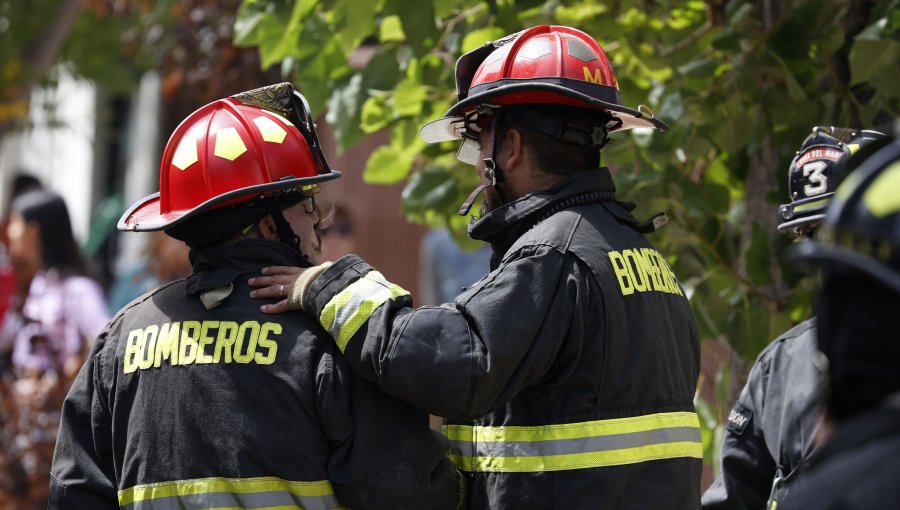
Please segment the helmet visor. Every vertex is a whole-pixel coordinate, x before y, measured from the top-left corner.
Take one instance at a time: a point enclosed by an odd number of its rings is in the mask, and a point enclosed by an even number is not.
[[[480,157],[481,151],[481,145],[479,140],[467,137],[463,141],[458,150],[456,156],[458,160],[464,163],[472,165],[476,165]]]

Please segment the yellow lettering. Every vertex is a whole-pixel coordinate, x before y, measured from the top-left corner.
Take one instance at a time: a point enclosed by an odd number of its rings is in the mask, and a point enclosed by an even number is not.
[[[644,260],[644,264],[650,280],[647,285],[652,285],[653,290],[662,291],[662,286],[661,275],[658,263],[654,255],[655,251],[648,248],[643,248],[641,251],[641,255]]]
[[[645,257],[648,261],[648,264],[653,267],[652,276],[654,290],[662,292],[670,292],[665,276],[665,270],[663,266],[664,262],[655,250],[646,249]]]
[[[259,337],[258,344],[258,348],[264,348],[269,349],[265,355],[260,352],[256,352],[255,357],[256,363],[262,365],[269,365],[273,363],[276,357],[278,345],[276,341],[268,338],[269,333],[276,335],[282,334],[282,326],[277,323],[266,322],[262,326]]]
[[[200,331],[197,348],[197,356],[196,363],[203,364],[212,363],[213,359],[212,355],[205,353],[205,347],[213,342],[213,338],[209,334],[209,329],[213,329],[218,328],[219,322],[217,321],[203,321]]]
[[[621,291],[623,295],[631,295],[634,291],[634,286],[630,278],[628,269],[626,267],[626,263],[619,252],[609,252],[608,254],[614,270],[619,282]]]
[[[645,292],[648,290],[647,285],[647,280],[646,271],[643,267],[643,259],[637,251],[629,249],[623,252],[622,255],[626,262],[626,266],[633,281],[635,291],[640,292]]]
[[[138,329],[130,331],[127,340],[124,361],[123,373],[128,374],[133,372],[138,369],[139,364],[136,358],[139,352],[143,350],[143,330]]]
[[[584,79],[592,83],[598,84],[602,84],[602,78],[600,69],[598,68],[595,69],[593,75],[590,70],[587,66],[583,66]]]
[[[197,357],[197,340],[201,326],[198,321],[183,321],[181,328],[182,330],[180,339],[179,360],[178,365],[186,365],[194,363]]]
[[[232,347],[235,343],[239,326],[236,322],[230,321],[223,321],[219,323],[219,329],[217,337],[213,359],[213,363],[220,363],[221,355],[224,351],[225,357],[225,363],[232,363]]]
[[[279,346],[277,336],[282,334],[283,327],[280,323],[251,321],[241,323],[230,321],[185,321],[150,325],[146,329],[131,330],[127,336],[123,361],[123,370],[125,374],[154,367],[159,368],[167,361],[171,366],[217,363],[233,363],[270,365],[275,362]]]
[[[242,323],[238,331],[236,342],[234,346],[233,357],[236,362],[245,364],[251,362],[254,356],[259,333],[260,326],[257,321],[249,321]],[[246,352],[242,352],[242,348],[246,336],[247,344]]]
[[[675,275],[673,271],[666,261],[660,256],[665,268],[666,277],[669,285],[670,291],[672,293],[680,295],[684,295],[682,291]]]
[[[159,329],[157,325],[151,325],[144,330],[144,339],[140,357],[141,360],[139,368],[143,370],[152,367],[154,360],[154,353],[157,336]]]
[[[180,322],[173,323],[165,323],[161,326],[157,339],[153,366],[158,369],[162,364],[162,359],[168,359],[170,364],[174,365],[178,365],[178,341],[180,334]]]

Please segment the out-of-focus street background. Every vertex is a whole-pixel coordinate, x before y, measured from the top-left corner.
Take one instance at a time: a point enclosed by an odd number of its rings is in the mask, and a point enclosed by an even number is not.
[[[327,259],[356,252],[417,297],[416,305],[445,302],[487,270],[487,249],[465,239],[466,219],[453,214],[475,183],[474,171],[456,161],[454,144],[428,147],[416,137],[419,126],[439,116],[454,102],[453,64],[463,52],[530,25],[560,23],[586,30],[601,42],[617,74],[625,106],[646,105],[671,126],[667,133],[635,131],[617,136],[602,161],[614,171],[621,197],[638,203],[638,218],[666,210],[671,224],[650,239],[666,254],[692,301],[705,344],[699,401],[709,482],[726,416],[758,352],[773,338],[810,314],[814,284],[785,264],[782,254],[791,241],[776,232],[778,204],[787,202],[786,166],[813,125],[885,128],[897,117],[900,94],[900,11],[897,0],[623,0],[611,3],[594,0],[326,0],[0,0],[0,314],[6,314],[0,360],[0,508],[41,508],[60,399],[99,325],[137,295],[189,272],[184,246],[162,235],[117,232],[114,225],[129,204],[158,190],[159,157],[170,132],[191,112],[212,100],[268,84],[289,80],[310,99],[329,162],[345,176],[324,186],[320,204],[336,216],[322,238]],[[55,267],[47,248],[65,245],[58,212],[31,231],[11,219],[29,219],[41,189],[46,202],[61,196],[81,261],[68,258]],[[51,289],[76,274],[78,308]],[[35,360],[15,357],[18,344],[47,351]],[[75,323],[57,337],[53,325]]]

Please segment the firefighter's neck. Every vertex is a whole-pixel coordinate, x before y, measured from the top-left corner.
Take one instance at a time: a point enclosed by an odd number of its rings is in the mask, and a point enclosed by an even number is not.
[[[559,176],[545,172],[535,164],[535,160],[532,156],[533,148],[525,145],[519,131],[515,129],[510,129],[500,142],[496,155],[497,165],[502,171],[505,182],[501,184],[507,201],[511,202],[531,193],[548,189],[557,184],[559,180]]]

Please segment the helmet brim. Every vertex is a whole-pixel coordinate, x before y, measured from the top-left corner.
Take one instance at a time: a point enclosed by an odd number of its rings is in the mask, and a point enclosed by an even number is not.
[[[333,170],[331,172],[310,177],[287,179],[243,188],[219,195],[204,202],[190,209],[174,210],[167,213],[161,213],[159,192],[150,195],[132,205],[122,216],[117,223],[117,229],[121,231],[141,232],[162,230],[175,226],[203,213],[230,202],[241,201],[242,198],[248,199],[263,194],[281,191],[332,180],[341,177],[341,172]]]
[[[837,245],[825,244],[816,240],[806,240],[790,250],[788,256],[791,261],[800,267],[832,269],[862,273],[882,283],[900,295],[900,275],[888,266],[876,259]]]
[[[464,114],[482,104],[494,103],[503,106],[518,104],[556,103],[605,111],[622,121],[621,125],[609,131],[613,132],[637,128],[646,128],[664,131],[668,130],[668,125],[658,118],[640,111],[596,98],[554,83],[528,81],[516,84],[507,84],[472,95],[460,101],[448,110],[444,117],[437,120],[446,122],[446,126],[433,126],[422,136],[425,141],[431,143],[425,136],[433,132],[439,136],[433,137],[435,141],[444,141],[462,138],[452,130],[452,124],[460,122]],[[423,131],[436,121],[423,127]]]
[[[822,213],[819,213],[797,218],[778,224],[777,229],[780,233],[790,233],[795,231],[799,227],[817,224],[824,220],[826,214]]]

